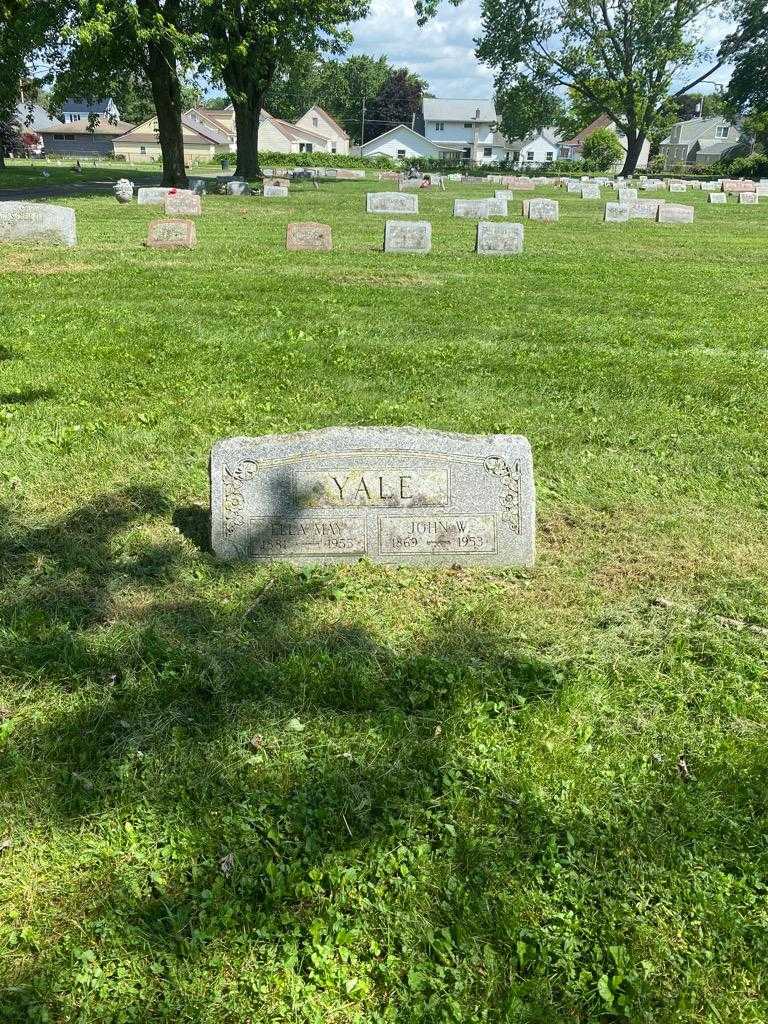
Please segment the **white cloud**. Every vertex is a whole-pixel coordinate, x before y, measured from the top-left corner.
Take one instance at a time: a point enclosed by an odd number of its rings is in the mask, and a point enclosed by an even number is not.
[[[422,28],[418,28],[412,0],[372,0],[370,13],[367,18],[350,26],[355,38],[348,54],[366,53],[375,56],[385,55],[394,66],[405,66],[428,81],[431,91],[442,98],[490,98],[493,94],[493,70],[479,63],[475,55],[475,40],[481,33],[481,0],[463,0],[460,6],[455,7],[447,0],[442,0],[438,16]],[[710,16],[701,20],[701,33],[707,45],[716,51],[724,35],[733,28],[732,24]],[[727,83],[731,69],[723,68],[713,77],[716,82]],[[675,83],[677,89],[696,74],[678,78]],[[712,91],[715,87],[706,83],[699,88],[703,91]]]
[[[393,65],[406,67],[426,79],[432,92],[442,97],[491,98],[493,91],[493,71],[480,64],[474,54],[474,39],[481,33],[480,0],[466,0],[457,8],[444,0],[437,16],[421,29],[417,24],[413,0],[373,0],[370,13],[366,19],[351,26],[355,39],[349,54],[365,53],[375,56],[386,55]]]

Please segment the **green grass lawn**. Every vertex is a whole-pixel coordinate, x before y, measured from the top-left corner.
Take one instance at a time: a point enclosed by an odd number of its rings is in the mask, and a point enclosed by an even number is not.
[[[724,621],[767,626],[768,207],[708,206],[701,194],[673,198],[696,204],[694,225],[602,224],[602,204],[562,195],[559,224],[526,223],[525,254],[500,260],[473,257],[474,223],[450,218],[453,197],[492,193],[464,185],[421,196],[421,217],[433,221],[433,254],[422,258],[381,254],[385,217],[363,214],[366,183],[293,188],[289,201],[205,197],[196,250],[170,253],[141,246],[156,208],[121,207],[110,197],[75,199],[80,244],[75,250],[2,248],[0,265],[0,1021],[216,1024],[391,1022],[764,1022],[768,1016],[768,635]],[[337,424],[411,424],[455,431],[522,433],[532,441],[538,496],[538,560],[535,570],[390,570],[367,563],[303,572],[284,566],[216,564],[207,550],[207,451],[222,436],[303,430]],[[289,219],[330,222],[336,250],[329,254],[286,254],[283,239]]]

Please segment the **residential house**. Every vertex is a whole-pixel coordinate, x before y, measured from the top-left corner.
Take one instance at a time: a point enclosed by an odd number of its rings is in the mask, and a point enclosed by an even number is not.
[[[497,115],[493,101],[481,99],[447,99],[424,97],[423,104],[424,136],[435,145],[446,159],[464,161],[475,164],[486,164],[501,163],[507,159],[507,153],[512,151],[506,140],[496,132]]]
[[[560,152],[560,159],[578,161],[583,159],[583,145],[585,140],[600,129],[607,128],[615,134],[625,153],[628,147],[627,137],[618,127],[609,115],[603,114],[588,125],[572,138],[561,143]],[[646,139],[644,143],[636,167],[642,170],[647,168],[650,154],[650,141]],[[624,164],[624,157],[610,169],[615,172],[620,172]]]
[[[69,98],[62,104],[61,115],[61,120],[68,124],[83,121],[87,122],[92,115],[102,120],[111,119],[118,122],[120,118],[119,110],[111,98],[91,102]]]
[[[61,129],[62,122],[52,117],[37,103],[21,101],[16,106],[16,120],[19,126],[26,150],[34,156],[42,156],[44,145],[43,132]]]
[[[222,130],[202,118],[193,111],[182,113],[182,131],[185,154],[185,162],[190,165],[196,162],[209,162],[222,155],[227,155],[232,151],[230,137]],[[115,156],[131,162],[160,161],[162,156],[158,135],[157,117],[152,117],[137,125],[115,139],[113,143]]]
[[[130,123],[118,121],[114,124],[102,119],[93,124],[88,119],[81,121],[72,121],[68,123],[59,122],[41,132],[46,156],[99,157],[112,157],[114,153],[114,141],[135,127]]]
[[[524,139],[513,140],[507,144],[506,148],[509,153],[507,160],[525,167],[533,168],[545,166],[559,159],[561,135],[558,129],[554,127],[548,127],[533,132]]]
[[[360,154],[365,157],[386,156],[394,160],[409,161],[416,161],[420,158],[427,158],[438,159],[444,155],[442,150],[434,143],[424,136],[405,125],[401,124],[370,140],[359,148]]]
[[[690,164],[707,165],[715,162],[729,149],[740,142],[740,131],[721,116],[709,118],[698,118],[676,123],[671,129],[669,134],[660,145],[660,152],[664,159],[667,170],[677,164]]]
[[[327,151],[341,155],[349,155],[350,137],[338,122],[330,114],[315,104],[300,118],[295,122],[295,127],[299,129],[306,129],[319,134],[328,140]]]

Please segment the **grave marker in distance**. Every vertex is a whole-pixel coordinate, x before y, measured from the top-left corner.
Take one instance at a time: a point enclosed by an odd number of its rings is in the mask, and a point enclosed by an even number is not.
[[[196,228],[193,221],[181,219],[155,220],[150,223],[148,230],[148,237],[145,245],[150,248],[170,249],[193,248],[196,244]]]
[[[366,195],[366,209],[368,213],[399,213],[410,214],[419,212],[419,203],[418,196],[407,193],[393,192],[373,192]]]
[[[212,549],[223,560],[287,561],[305,565],[350,562],[366,557],[377,563],[437,566],[466,565],[533,565],[535,537],[535,496],[531,450],[527,438],[509,435],[473,436],[410,428],[333,428],[303,433],[222,440],[213,446],[210,460]]]
[[[693,206],[670,203],[666,203],[659,206],[657,216],[658,223],[673,224],[685,224],[693,222],[695,209]]]
[[[456,199],[454,202],[453,217],[472,219],[480,219],[487,218],[490,214],[488,200]]]
[[[170,189],[166,187],[140,187],[137,191],[137,201],[138,205],[164,205]]]
[[[287,224],[286,245],[287,251],[299,251],[328,252],[332,250],[332,234],[330,225],[311,222],[295,222]]]
[[[200,194],[190,190],[178,190],[175,192],[170,192],[166,198],[165,203],[165,211],[166,215],[175,216],[200,216],[202,213],[202,203]]]

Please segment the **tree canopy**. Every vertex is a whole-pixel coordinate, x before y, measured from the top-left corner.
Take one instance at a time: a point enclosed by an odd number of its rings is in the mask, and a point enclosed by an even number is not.
[[[707,64],[708,51],[702,36],[702,19],[726,13],[726,2],[707,0],[482,0],[482,30],[477,47],[477,56],[495,70],[497,91],[502,94],[512,89],[539,89],[542,95],[567,88],[597,111],[609,115],[628,139],[624,173],[633,172],[645,140],[668,111],[668,98],[681,96],[711,76],[727,59],[727,55],[717,55]],[[435,14],[441,0],[415,0],[421,22]],[[690,80],[676,90],[672,84],[688,72]]]

